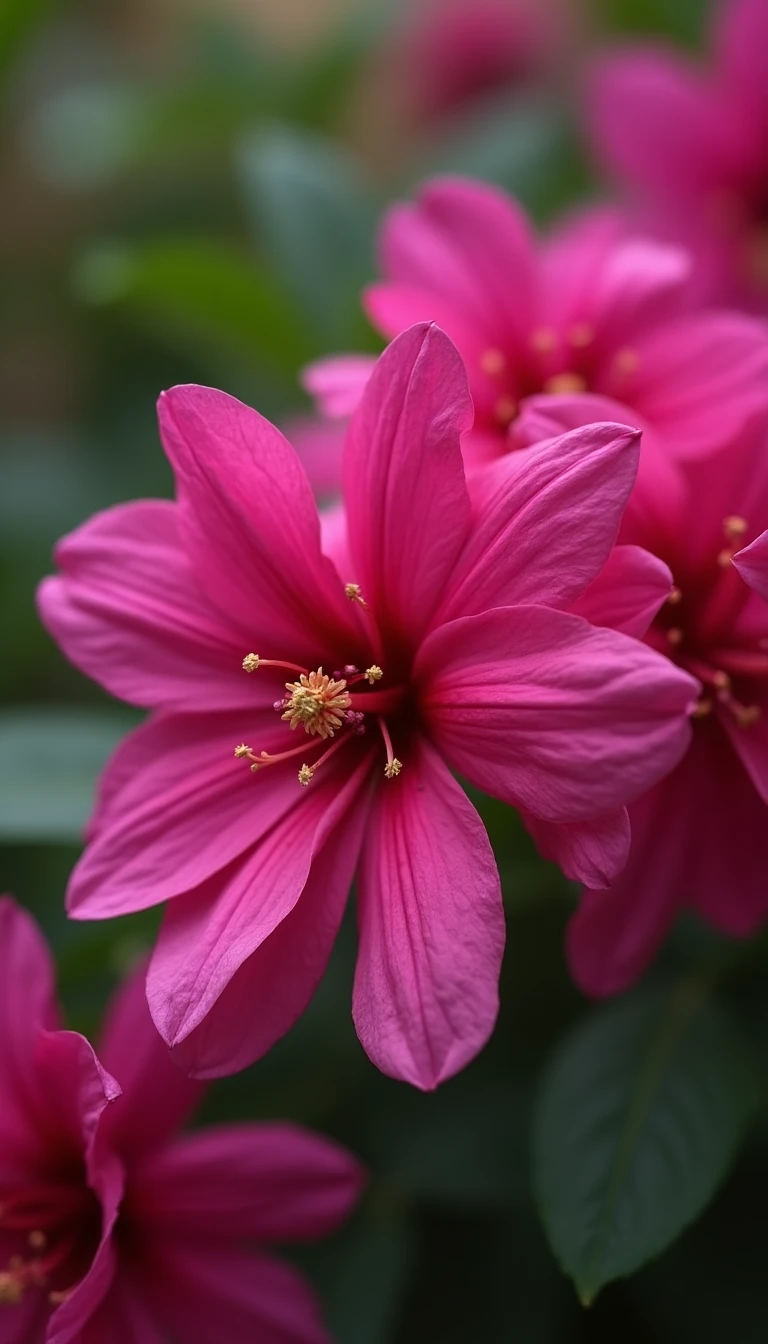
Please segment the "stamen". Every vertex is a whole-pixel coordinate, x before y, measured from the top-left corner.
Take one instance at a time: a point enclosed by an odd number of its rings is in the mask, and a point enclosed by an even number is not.
[[[666,600],[668,605],[677,605],[682,599],[682,592],[677,586],[673,586]]]
[[[284,752],[272,755],[263,751],[257,755],[251,748],[243,744],[235,750],[235,756],[239,759],[249,759],[252,763],[250,768],[253,773],[257,773],[261,769],[302,754],[306,751],[306,745],[301,745]]]
[[[682,642],[683,638],[683,631],[678,627],[671,627],[666,632],[666,638],[669,644],[675,647],[679,646]]]
[[[497,399],[494,408],[494,416],[499,425],[503,428],[507,428],[516,417],[518,408],[517,403],[511,396],[505,395]]]
[[[697,719],[705,717],[711,713],[713,709],[713,702],[705,698],[700,698],[691,712],[691,717]]]
[[[293,663],[276,660],[265,659],[254,653],[250,653],[242,660],[242,667],[246,672],[251,673],[261,667],[274,667],[300,673],[306,673],[307,669]]]
[[[743,517],[735,515],[727,516],[723,521],[723,532],[728,541],[733,542],[740,541],[748,529],[748,523]]]
[[[384,770],[386,778],[391,779],[396,777],[401,773],[402,767],[402,763],[396,758],[394,758],[386,764]]]
[[[286,689],[290,694],[282,719],[288,721],[292,730],[301,725],[308,734],[324,738],[333,736],[335,731],[342,726],[345,720],[345,712],[351,704],[346,681],[332,679],[320,669],[306,674],[302,674],[298,682],[286,683]]]
[[[506,361],[502,352],[495,348],[490,348],[483,352],[480,357],[480,368],[483,373],[490,377],[498,376],[503,372],[506,366]]]
[[[692,655],[685,658],[685,666],[693,675],[706,684],[710,685],[720,692],[726,692],[730,690],[730,677],[722,669]]]
[[[587,381],[580,375],[573,372],[563,372],[548,379],[544,385],[544,392],[551,394],[560,394],[579,393],[587,390]]]
[[[308,786],[317,770],[338,750],[342,747],[350,740],[349,736],[345,735],[335,742],[315,761],[313,767],[303,764],[298,774],[298,779],[300,784],[304,787]]]
[[[298,781],[303,787],[307,787],[311,781],[314,775],[314,770],[304,763],[298,773]]]
[[[24,1285],[17,1275],[8,1271],[1,1271],[0,1276],[0,1304],[18,1306],[23,1299]]]
[[[347,583],[345,586],[345,594],[349,600],[364,607],[368,605],[364,598],[359,584],[355,583]]]
[[[384,768],[384,774],[387,779],[391,779],[397,777],[401,772],[403,767],[401,762],[395,757],[391,739],[385,720],[377,715],[379,727],[383,737],[387,753],[387,761]]]
[[[532,333],[530,340],[530,346],[535,352],[543,354],[551,353],[558,348],[559,340],[558,333],[552,328],[540,328]]]
[[[754,725],[762,716],[761,707],[755,704],[746,705],[737,700],[726,691],[719,694],[718,698],[735,720],[739,727],[746,728]]]
[[[235,748],[234,753],[235,758],[239,759],[243,759],[253,755],[251,747],[244,743],[241,743]]]
[[[374,664],[367,669],[364,674],[366,681],[371,685],[382,679],[383,675],[382,669],[378,665]]]

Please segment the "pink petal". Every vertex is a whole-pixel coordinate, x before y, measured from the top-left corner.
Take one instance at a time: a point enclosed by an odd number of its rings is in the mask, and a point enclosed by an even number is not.
[[[234,760],[234,746],[253,731],[254,750],[285,750],[287,730],[274,714],[256,711],[252,714],[174,715],[154,717],[127,738],[107,767],[90,843],[70,878],[67,907],[74,918],[102,918],[151,906],[199,886],[246,851],[303,798],[294,771],[278,766],[254,778],[243,761]]]
[[[254,698],[240,665],[250,646],[247,625],[237,628],[217,615],[198,586],[178,537],[178,507],[164,501],[142,501],[101,512],[56,546],[56,559],[62,575],[44,580],[37,596],[42,620],[71,662],[117,697],[143,707],[207,708],[213,709],[247,705]]]
[[[475,524],[445,588],[445,594],[433,619],[433,625],[498,607],[535,602],[553,606],[569,605],[597,575],[609,556],[636,475],[639,452],[639,434],[619,425],[593,425],[500,459],[472,479]]]
[[[497,187],[469,179],[445,178],[426,183],[413,205],[398,205],[390,210],[382,230],[381,249],[384,272],[390,280],[448,297],[463,318],[486,333],[489,345],[509,346],[510,340],[524,341],[531,327],[534,309],[535,253],[530,227],[522,209]]]
[[[301,800],[242,862],[198,892],[183,898],[169,909],[156,946],[147,985],[149,1003],[156,1025],[184,1068],[200,1077],[211,1077],[241,1069],[265,1052],[293,1023],[308,1002],[322,974],[341,919],[357,861],[367,809],[368,760],[364,757],[346,780],[344,767],[328,762],[323,775],[301,794]]]
[[[591,305],[586,314],[595,325],[600,352],[614,354],[617,348],[627,343],[634,344],[646,330],[675,317],[685,302],[692,265],[689,255],[683,249],[643,239],[631,238],[618,242],[606,257],[602,270],[596,278]]]
[[[734,752],[747,774],[755,790],[764,803],[768,804],[768,708],[768,695],[763,691],[759,698],[754,696],[750,697],[750,703],[755,703],[760,715],[756,722],[745,728],[738,725],[735,719],[725,710],[718,715],[722,727],[731,744]]]
[[[214,604],[242,629],[270,633],[270,656],[289,656],[292,661],[314,663],[318,649],[334,643],[350,644],[356,632],[349,606],[331,563],[321,556],[318,514],[306,476],[293,449],[274,426],[239,401],[213,389],[187,385],[163,394],[158,405],[162,439],[178,480],[181,536],[200,586]]]
[[[154,1310],[162,1321],[169,1336],[183,1344],[218,1344],[245,1341],[261,1344],[332,1344],[324,1327],[314,1292],[298,1270],[274,1258],[234,1250],[191,1247],[153,1239],[148,1249],[152,1254],[150,1291]]]
[[[763,598],[768,602],[768,531],[764,531],[756,540],[739,552],[733,558],[733,563],[747,583]]]
[[[601,889],[609,886],[625,866],[630,846],[630,826],[626,809],[619,809],[593,821],[565,824],[544,821],[526,812],[522,812],[522,821],[533,838],[542,857],[557,863],[567,877],[588,887]]]
[[[504,923],[499,880],[491,847],[478,815],[435,751],[423,740],[419,740],[399,777],[381,786],[362,859],[358,888],[360,943],[354,990],[353,1012],[358,1035],[370,1058],[382,1072],[428,1091],[459,1071],[479,1052],[493,1031],[498,1011],[498,982],[504,942]]]
[[[113,1236],[117,1224],[123,1193],[124,1174],[119,1164],[112,1161],[106,1183],[101,1172],[103,1189],[99,1191],[102,1205],[102,1232],[99,1246],[88,1272],[62,1304],[52,1313],[46,1336],[46,1344],[81,1344],[89,1322],[98,1311],[108,1295],[116,1272],[118,1253]]]
[[[719,108],[705,80],[691,63],[662,49],[637,47],[608,55],[593,67],[587,103],[588,123],[592,141],[604,165],[632,186],[674,198],[704,191],[717,183],[720,142]]]
[[[308,479],[317,496],[321,498],[333,497],[340,493],[343,453],[347,429],[346,422],[321,420],[315,415],[298,415],[290,418],[285,425],[285,430],[306,473]]]
[[[718,7],[715,16],[714,46],[724,85],[723,94],[729,106],[735,105],[742,107],[757,141],[764,146],[764,138],[768,124],[768,87],[765,68],[765,53],[768,48],[768,10],[763,0],[729,0]]]
[[[86,1323],[77,1344],[167,1344],[167,1334],[149,1305],[145,1281],[146,1276],[137,1272],[134,1264],[128,1265],[125,1258],[118,1264],[108,1293],[97,1310]]]
[[[644,636],[657,613],[669,597],[672,590],[672,575],[667,565],[657,557],[640,547],[632,545],[619,545],[612,550],[601,572],[570,608],[571,613],[581,616],[594,625],[609,627],[637,638]]]
[[[302,372],[300,380],[303,387],[315,400],[321,414],[331,419],[345,418],[351,415],[359,403],[365,386],[376,364],[375,357],[363,355],[338,355],[319,360],[305,368]]]
[[[559,332],[586,320],[594,301],[595,290],[608,258],[626,233],[628,224],[618,209],[600,204],[576,209],[561,219],[540,248],[539,263],[541,278],[541,317],[545,326],[553,326]]]
[[[131,1156],[157,1148],[181,1128],[200,1102],[206,1090],[203,1085],[187,1078],[174,1063],[150,1016],[146,995],[146,965],[142,962],[114,995],[108,1007],[100,1044],[100,1057],[105,1067],[120,1080],[122,1095],[104,1117],[103,1125],[112,1146],[123,1155]]]
[[[479,788],[545,820],[561,822],[591,821],[633,800],[676,765],[691,738],[687,715],[695,700],[699,684],[642,643],[610,630],[593,628],[576,616],[544,608],[517,606],[458,621],[432,632],[420,651],[416,672],[422,686],[422,709],[437,744],[451,764]]]
[[[216,1248],[237,1240],[273,1244],[314,1239],[330,1234],[348,1217],[360,1197],[365,1177],[360,1164],[346,1149],[328,1139],[286,1122],[219,1126],[185,1136],[141,1164],[132,1186],[132,1211],[136,1217],[172,1243],[182,1240]]]
[[[737,314],[694,314],[662,325],[634,343],[639,365],[631,380],[632,402],[663,438],[674,455],[682,461],[729,446],[750,420],[768,408],[768,332],[764,324]]]
[[[460,447],[460,434],[471,425],[472,411],[463,365],[453,345],[439,328],[424,326],[410,329],[392,343],[378,361],[349,428],[344,467],[344,489],[350,551],[358,569],[350,578],[359,585],[377,620],[408,637],[418,636],[425,626],[455,564],[469,527],[470,511]]]
[[[9,896],[0,899],[0,1168],[17,1168],[38,1155],[40,1142],[32,1117],[42,1104],[39,1075],[35,1065],[35,1054],[40,1030],[54,1030],[58,1024],[53,962],[44,938],[32,917]]]

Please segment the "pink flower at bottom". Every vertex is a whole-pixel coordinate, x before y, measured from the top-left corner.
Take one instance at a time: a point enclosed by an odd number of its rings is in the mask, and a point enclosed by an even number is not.
[[[389,1074],[428,1089],[460,1070],[486,1042],[496,1022],[504,927],[498,871],[482,822],[451,771],[522,810],[543,833],[560,837],[578,872],[580,852],[589,851],[588,872],[616,873],[627,851],[625,804],[673,766],[687,746],[694,680],[641,643],[564,610],[582,594],[608,559],[637,467],[638,434],[617,425],[597,425],[499,462],[485,477],[485,495],[469,499],[459,444],[472,416],[465,374],[456,349],[439,329],[422,325],[403,334],[380,358],[353,417],[345,450],[345,534],[336,537],[335,564],[321,549],[320,521],[307,479],[291,447],[269,423],[232,398],[205,388],[178,388],[160,398],[161,434],[177,478],[178,503],[146,502],[107,511],[61,543],[56,556],[62,573],[42,584],[42,618],[73,661],[118,696],[156,712],[118,751],[105,775],[89,844],[71,880],[68,908],[78,918],[102,918],[165,901],[169,904],[148,975],[148,997],[155,1022],[186,1068],[204,1077],[233,1071],[263,1054],[305,1009],[325,968],[356,873],[360,941],[352,1007],[358,1034],[372,1061]]]
[[[203,1085],[188,1080],[173,1064],[149,1017],[141,974],[132,976],[112,1002],[97,1057],[84,1037],[60,1029],[50,954],[33,919],[8,897],[0,899],[0,1344],[169,1344],[220,1344],[221,1339],[258,1339],[261,1344],[330,1344],[312,1290],[297,1271],[261,1247],[327,1235],[347,1217],[360,1195],[364,1174],[354,1158],[335,1143],[288,1124],[221,1125],[179,1136],[177,1132],[204,1093]]]

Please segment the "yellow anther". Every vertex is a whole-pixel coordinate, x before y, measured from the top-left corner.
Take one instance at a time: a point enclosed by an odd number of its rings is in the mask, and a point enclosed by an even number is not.
[[[729,541],[737,541],[741,539],[749,528],[747,522],[742,516],[732,515],[727,517],[723,521],[723,530],[724,534]]]
[[[494,408],[494,415],[497,422],[504,428],[508,427],[515,418],[518,409],[517,402],[510,396],[504,395],[497,399]]]
[[[728,568],[732,562],[734,553],[732,549],[725,548],[717,554],[717,563],[722,568]]]
[[[761,717],[762,712],[760,706],[754,704],[746,706],[740,705],[733,707],[732,711],[739,727],[746,728],[755,724]]]
[[[698,719],[705,717],[711,713],[713,708],[713,704],[711,700],[704,699],[700,699],[691,712],[691,717]]]
[[[502,352],[495,348],[491,348],[484,351],[480,357],[480,368],[483,373],[491,377],[500,375],[504,370],[506,366],[506,361]]]
[[[672,627],[666,631],[666,637],[669,644],[675,647],[680,645],[683,639],[683,631],[677,627]]]
[[[243,759],[247,757],[251,754],[251,747],[244,743],[242,743],[235,747],[234,754],[235,758],[239,759]]]
[[[256,761],[251,764],[250,768],[251,772],[256,773],[261,767],[259,762]]]
[[[530,342],[531,348],[538,353],[551,353],[557,348],[559,341],[557,332],[551,328],[540,328],[531,335]]]
[[[17,1277],[10,1273],[4,1272],[0,1272],[0,1304],[17,1305],[22,1301],[24,1289],[22,1283]]]
[[[627,375],[633,373],[639,367],[639,358],[636,352],[630,348],[626,347],[618,351],[614,359],[614,367],[620,373]]]
[[[323,738],[332,737],[336,729],[341,727],[345,721],[345,712],[352,702],[344,679],[334,680],[320,668],[307,674],[302,674],[297,682],[285,683],[289,696],[282,719],[289,722],[292,731],[301,725],[308,734]]]
[[[365,670],[365,678],[371,686],[377,681],[381,680],[383,676],[383,671],[379,666],[374,664]]]
[[[347,583],[345,586],[345,594],[350,601],[355,602],[366,608],[367,604],[364,598],[359,584],[355,583]]]
[[[251,673],[258,669],[260,661],[259,655],[249,652],[243,660],[242,667],[246,672]]]
[[[385,778],[390,779],[397,777],[401,772],[403,767],[401,762],[396,758],[391,759],[393,760],[387,762],[384,768]]]
[[[682,599],[682,592],[677,586],[673,586],[671,589],[666,602],[670,605],[677,605]]]
[[[586,323],[577,323],[568,330],[567,337],[568,341],[571,346],[575,348],[584,348],[593,342],[595,335],[594,327]]]
[[[307,787],[311,781],[314,775],[313,769],[304,763],[298,773],[298,781],[303,787]]]
[[[586,380],[579,374],[572,372],[564,372],[554,376],[546,381],[544,385],[544,391],[551,394],[563,394],[584,392],[587,387]]]

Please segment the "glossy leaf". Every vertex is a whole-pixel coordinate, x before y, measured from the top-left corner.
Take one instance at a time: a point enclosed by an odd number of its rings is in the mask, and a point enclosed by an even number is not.
[[[655,985],[593,1011],[562,1044],[544,1078],[534,1128],[534,1179],[539,1207],[552,1248],[587,1305],[606,1282],[631,1273],[670,1244],[704,1208],[725,1175],[741,1141],[755,1095],[753,1075],[744,1047],[699,980],[689,978],[672,987]]]

